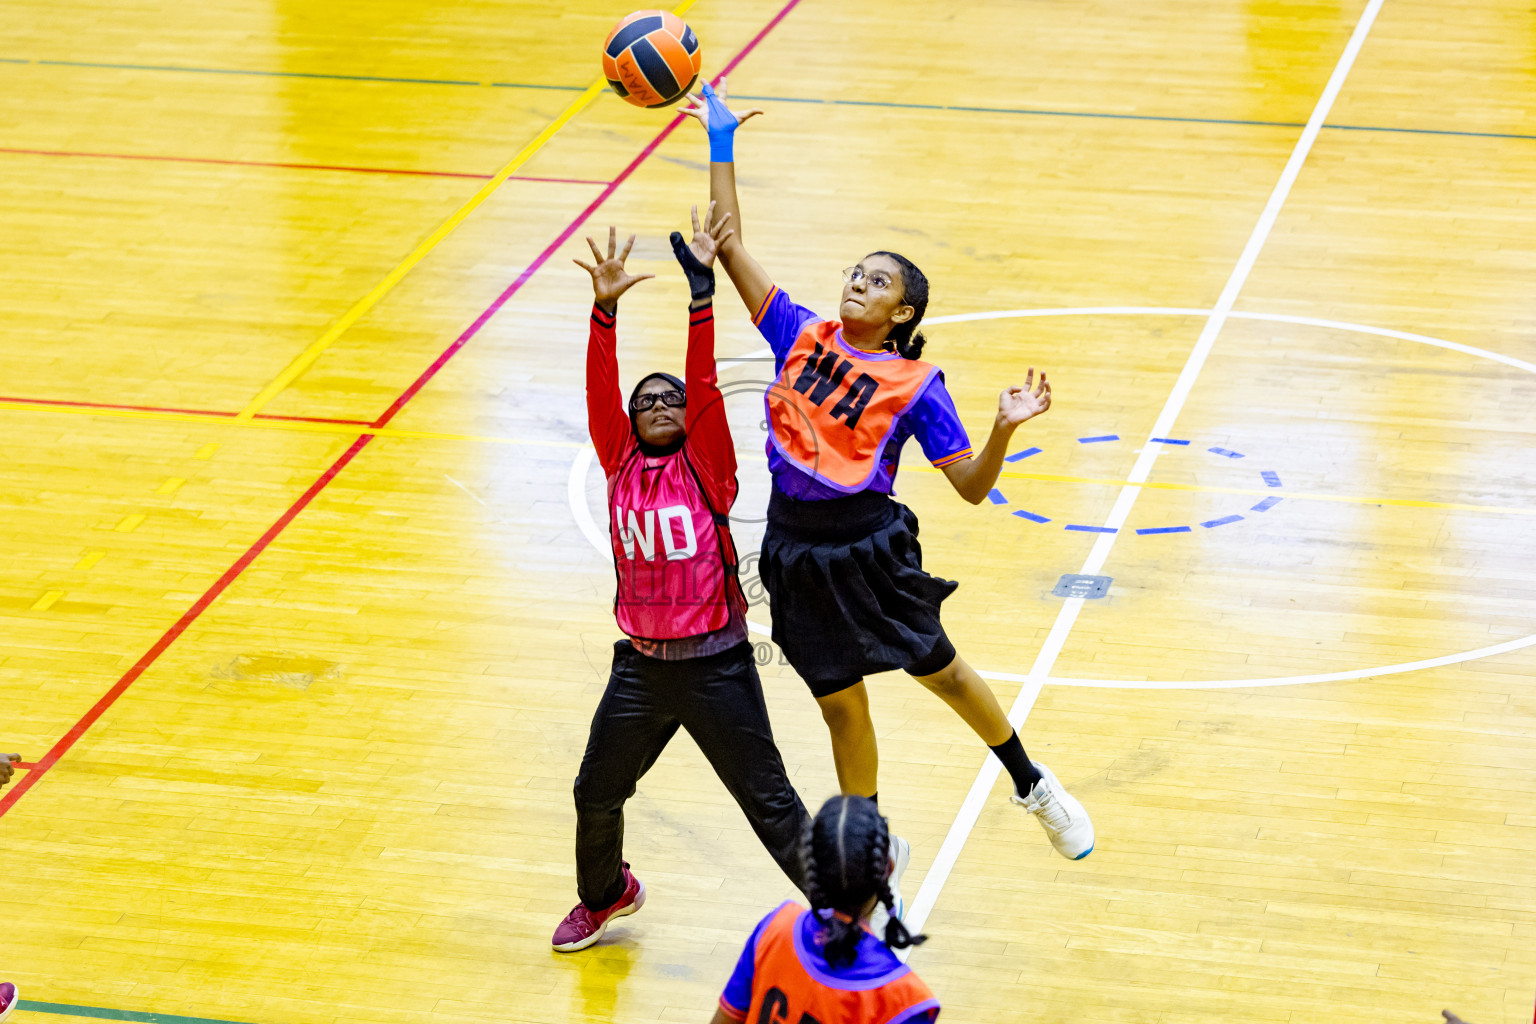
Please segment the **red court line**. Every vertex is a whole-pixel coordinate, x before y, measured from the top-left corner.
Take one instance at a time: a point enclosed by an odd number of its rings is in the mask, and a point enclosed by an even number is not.
[[[126,404],[0,396],[0,402],[9,402],[47,407],[51,406],[75,408],[94,408],[106,410],[158,412],[205,416],[212,418],[234,418],[238,413],[231,411],[147,406]],[[258,413],[255,418],[291,421],[367,426],[370,421],[358,419],[346,419]]]
[[[4,816],[17,801],[37,783],[188,627],[218,598],[320,492],[375,438],[375,434],[363,433],[267,531],[260,537],[72,728],[36,763],[36,767],[0,798],[0,816]],[[561,233],[370,426],[376,429],[384,427],[448,362],[533,275],[619,185],[631,175],[684,120],[679,113]],[[713,81],[729,74],[801,1],[791,0],[729,61]]]
[[[0,153],[27,155],[149,161],[234,166],[262,167],[409,176],[439,177],[484,180],[489,180],[495,175],[478,173],[318,164],[295,162],[261,161],[159,155],[47,150],[0,147]],[[513,180],[574,184],[607,185],[606,180],[512,175]]]
[[[375,428],[385,426],[454,356],[548,260],[684,120],[684,115],[678,114],[662,130],[546,248],[524,270],[476,319],[385,411],[374,423]],[[733,70],[798,4],[801,0],[789,0],[781,10],[726,64],[711,82],[716,84]]]
[[[251,563],[375,436],[363,433],[302,495],[161,637],[119,680],[33,767],[11,790],[0,797],[0,815],[4,815],[38,780],[42,778],[101,716],[158,658],[243,572]]]

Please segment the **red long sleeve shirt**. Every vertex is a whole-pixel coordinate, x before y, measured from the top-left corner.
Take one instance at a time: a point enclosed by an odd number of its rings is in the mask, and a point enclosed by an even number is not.
[[[738,494],[736,455],[716,375],[712,305],[690,311],[685,376],[686,393],[684,454],[689,458],[712,508],[728,513]],[[616,352],[616,317],[594,304],[591,316],[587,362],[587,402],[589,431],[601,465],[610,482],[624,460],[632,455],[638,445],[619,385]],[[746,639],[745,599],[738,584],[728,579],[727,586],[730,617],[726,625],[710,633],[665,642],[631,637],[630,641],[642,654],[670,661],[718,653]]]

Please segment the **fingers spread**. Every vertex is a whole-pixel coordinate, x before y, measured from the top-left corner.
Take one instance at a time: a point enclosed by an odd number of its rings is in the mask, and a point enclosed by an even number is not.
[[[621,253],[619,254],[618,258],[621,263],[626,260],[630,252],[635,241],[636,235],[630,234]],[[613,242],[611,239],[610,244],[610,256],[612,256],[613,248]]]
[[[595,260],[600,263],[604,258],[596,242],[590,236],[586,236],[586,240]]]

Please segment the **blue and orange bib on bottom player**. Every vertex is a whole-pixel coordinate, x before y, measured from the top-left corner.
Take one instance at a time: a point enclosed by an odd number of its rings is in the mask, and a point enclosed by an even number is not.
[[[855,493],[865,489],[878,471],[881,454],[897,428],[899,417],[911,406],[940,371],[930,363],[905,358],[894,352],[867,353],[852,348],[842,342],[840,322],[820,321],[804,327],[785,354],[779,376],[765,397],[771,441],[776,451],[793,465],[820,482],[842,492]]]
[[[858,1024],[897,1024],[935,1019],[940,1005],[926,984],[871,934],[865,933],[851,968],[835,972],[813,945],[821,927],[813,912],[798,903],[785,902],[760,924],[747,951],[737,971],[750,970],[750,1001],[741,998],[744,978],[733,977],[720,1005],[734,1019],[775,1024],[854,1022]]]

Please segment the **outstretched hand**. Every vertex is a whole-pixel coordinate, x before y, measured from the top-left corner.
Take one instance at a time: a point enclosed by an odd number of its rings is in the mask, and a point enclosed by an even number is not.
[[[706,267],[712,265],[721,247],[733,231],[727,227],[730,217],[730,213],[723,214],[718,220],[714,220],[716,201],[711,201],[707,210],[705,218],[706,226],[701,227],[697,205],[691,208],[693,235],[688,247],[698,261]]]
[[[687,97],[691,105],[681,108],[681,113],[696,118],[707,131],[717,131],[724,127],[730,130],[750,118],[764,113],[763,109],[753,108],[739,113],[730,109],[726,104],[727,90],[727,79],[723,75],[717,90],[705,82],[699,93],[692,93]],[[729,122],[722,123],[726,117],[735,119],[733,123]]]
[[[1035,383],[1035,369],[1029,367],[1024,387],[1010,386],[1000,394],[997,421],[999,426],[1010,428],[1016,427],[1026,421],[1047,411],[1051,404],[1051,388],[1044,371],[1040,373],[1038,384]]]
[[[572,260],[591,275],[596,303],[610,313],[615,311],[618,298],[639,281],[654,278],[653,274],[632,275],[627,272],[624,265],[634,243],[636,236],[630,235],[622,250],[616,254],[616,228],[610,225],[607,258],[603,256],[598,246],[589,235],[586,239],[596,262],[594,266],[576,258]]]

